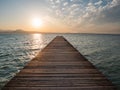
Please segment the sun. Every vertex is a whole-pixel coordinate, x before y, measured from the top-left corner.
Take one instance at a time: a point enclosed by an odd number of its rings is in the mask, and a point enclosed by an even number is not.
[[[42,18],[41,20],[39,17],[36,17],[32,19],[32,26],[35,28],[40,28],[43,24]]]

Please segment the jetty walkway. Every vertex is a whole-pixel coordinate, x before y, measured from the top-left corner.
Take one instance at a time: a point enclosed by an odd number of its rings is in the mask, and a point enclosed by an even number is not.
[[[109,80],[97,69],[83,56],[63,37],[62,36],[58,36],[50,42],[41,52],[24,67],[18,74],[7,83],[3,89],[4,90],[115,90],[115,88]]]

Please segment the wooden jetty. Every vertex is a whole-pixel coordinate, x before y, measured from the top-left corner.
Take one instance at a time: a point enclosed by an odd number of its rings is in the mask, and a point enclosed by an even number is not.
[[[58,36],[54,39],[32,60],[13,78],[7,83],[3,89],[4,90],[115,90],[115,88],[109,80],[98,70],[85,58],[64,38],[62,36]]]

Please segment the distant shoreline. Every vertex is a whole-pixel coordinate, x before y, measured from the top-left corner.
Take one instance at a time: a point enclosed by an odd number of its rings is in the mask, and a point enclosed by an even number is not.
[[[81,34],[82,36],[82,34],[86,35],[84,34],[89,35],[120,35],[120,34],[116,33],[112,33],[114,34],[111,33],[110,34],[108,33],[61,33],[57,32],[59,33],[53,32],[55,33],[51,32],[41,32],[27,31],[0,31],[0,34]]]

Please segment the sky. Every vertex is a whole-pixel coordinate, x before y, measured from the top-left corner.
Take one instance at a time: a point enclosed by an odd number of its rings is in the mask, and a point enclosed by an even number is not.
[[[56,32],[75,33],[113,33],[120,34],[120,0],[0,0],[0,30],[12,30],[21,29],[29,31],[49,32]],[[42,24],[39,28],[35,28],[31,23],[32,23],[32,19],[37,17],[41,19],[42,23]]]

